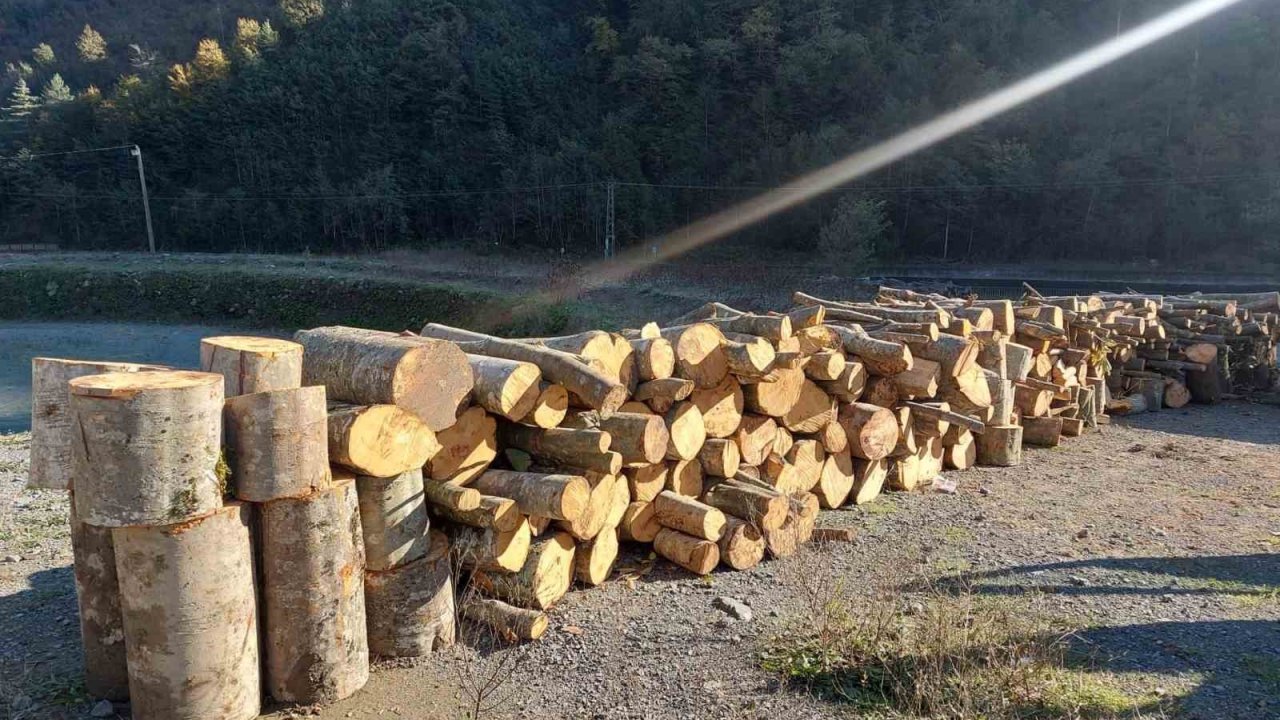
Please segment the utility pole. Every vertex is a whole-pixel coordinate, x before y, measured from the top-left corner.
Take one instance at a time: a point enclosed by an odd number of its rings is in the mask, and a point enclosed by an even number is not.
[[[607,193],[604,244],[604,253],[605,257],[613,257],[615,253],[616,240],[615,223],[615,182],[611,179],[606,184]]]
[[[156,245],[149,202],[149,197],[144,168],[142,153],[139,146],[135,144],[131,150],[131,154],[136,158],[144,209],[148,242],[149,252],[156,253]]]

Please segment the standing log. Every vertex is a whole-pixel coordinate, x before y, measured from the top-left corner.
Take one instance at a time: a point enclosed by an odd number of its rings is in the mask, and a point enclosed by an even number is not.
[[[69,515],[74,574],[85,671],[85,690],[91,698],[124,702],[129,697],[129,680],[116,559],[111,529],[87,525],[76,517],[73,501]]]
[[[666,481],[666,489],[683,496],[692,497],[699,497],[703,494],[704,474],[700,460],[696,459],[675,461],[670,463]]]
[[[697,406],[702,416],[706,437],[713,438],[728,438],[736,432],[742,420],[744,405],[744,395],[741,385],[731,376],[727,376],[722,382],[714,387],[694,391],[690,397],[690,401]]]
[[[1019,425],[988,425],[981,435],[976,436],[977,450],[977,464],[986,466],[1007,467],[1020,465],[1022,460],[1023,430]]]
[[[462,602],[460,613],[463,617],[473,622],[484,624],[495,630],[503,640],[510,642],[537,640],[544,634],[549,624],[548,616],[543,612],[514,607],[499,600],[475,596],[471,596]]]
[[[541,428],[553,428],[558,426],[564,419],[567,413],[569,401],[568,392],[563,385],[544,382],[540,384],[539,393],[531,409],[519,422]]]
[[[723,532],[726,517],[720,510],[695,499],[675,494],[669,491],[663,491],[654,501],[654,509],[658,522],[664,526],[695,537],[713,541],[718,540]]]
[[[1023,433],[1023,444],[1044,447],[1057,447],[1060,443],[1063,422],[1061,417],[1050,417],[1036,418],[1024,417],[1022,421]]]
[[[114,373],[76,378],[70,381],[72,417],[76,514],[86,523],[112,527],[173,524],[206,515],[222,507],[226,476],[216,471],[221,453],[223,389],[222,377],[213,373],[175,372]]]
[[[705,575],[711,572],[720,561],[719,547],[716,542],[691,536],[669,528],[664,527],[655,537],[653,545],[656,552],[677,565],[697,575]]]
[[[662,529],[662,525],[657,521],[656,514],[652,502],[633,502],[628,505],[619,527],[620,537],[624,540],[643,543],[652,543],[658,532]]]
[[[478,572],[473,576],[473,581],[482,592],[522,607],[544,610],[548,609],[568,591],[574,575],[574,562],[576,547],[572,536],[564,532],[556,532],[532,544],[525,566],[518,572],[513,574]]]
[[[410,563],[382,572],[367,571],[364,577],[369,652],[384,657],[418,657],[452,645],[456,638],[455,605],[448,538],[443,533],[432,531],[430,535],[430,548],[426,555]]]
[[[451,527],[448,534],[452,542],[452,548],[462,567],[468,570],[479,570],[499,572],[515,572],[520,570],[526,561],[531,544],[531,533],[527,520],[521,518],[513,528],[505,531],[492,528],[483,529],[461,525]]]
[[[776,369],[773,374],[777,377],[773,382],[749,384],[743,388],[745,408],[753,413],[780,418],[787,414],[799,400],[806,379],[802,368],[792,368],[788,369]]]
[[[454,424],[458,407],[473,389],[473,375],[465,354],[453,343],[343,327],[328,327],[297,332],[294,339],[304,347],[303,385],[325,385],[330,399],[356,404],[395,404],[416,415],[433,431],[440,431]]]
[[[805,434],[818,432],[837,418],[836,402],[822,388],[806,378],[802,384],[800,395],[791,409],[780,418],[782,424],[792,432]]]
[[[327,704],[348,697],[363,687],[369,678],[369,664],[364,595],[361,579],[365,568],[355,481],[346,480],[329,489],[320,490],[308,497],[276,500],[259,505],[260,547],[264,624],[266,686],[276,701],[306,704]]]
[[[229,398],[224,405],[224,422],[228,464],[238,500],[261,502],[309,495],[327,487],[330,482],[327,412],[324,387],[307,387],[255,393]]]
[[[913,454],[895,458],[889,468],[886,480],[886,484],[893,490],[908,492],[916,490],[926,479],[926,471],[919,453]]]
[[[641,338],[629,340],[634,353],[637,377],[641,381],[648,381],[669,378],[673,375],[676,363],[675,352],[670,341],[661,337]]]
[[[668,466],[664,463],[658,463],[647,467],[625,469],[624,472],[629,490],[629,496],[632,500],[642,502],[650,502],[667,486]]]
[[[200,370],[224,376],[224,396],[230,398],[241,395],[297,388],[302,385],[303,360],[303,346],[284,339],[241,336],[221,336],[202,339],[200,345]]]
[[[1221,400],[1222,394],[1222,385],[1219,379],[1221,372],[1220,362],[1216,357],[1208,362],[1204,371],[1186,371],[1186,384],[1191,396],[1192,401],[1203,404],[1215,404]]]
[[[32,407],[28,487],[35,489],[70,490],[73,467],[71,447],[72,438],[69,383],[72,379],[107,373],[124,373],[166,370],[163,366],[146,365],[131,363],[94,362],[38,357],[32,360]]]
[[[489,412],[518,422],[533,410],[541,394],[541,369],[531,363],[477,355],[466,355],[474,377],[472,396],[474,402]]]
[[[480,475],[470,486],[484,494],[504,497],[514,500],[524,514],[563,520],[574,520],[587,510],[591,495],[591,487],[583,476],[560,475],[498,470],[491,470]]]
[[[737,446],[732,440],[716,439],[708,439],[698,455],[698,461],[704,474],[719,477],[734,477],[740,464],[740,456]]]
[[[233,502],[206,515],[176,525],[114,528],[111,532],[116,554],[127,656],[132,717],[142,720],[247,720],[258,716],[261,704],[258,613],[249,505]],[[213,375],[215,395],[222,398],[222,377]]]
[[[424,482],[421,470],[415,469],[387,479],[360,475],[356,480],[356,485],[366,568],[371,571],[381,571],[406,564],[424,556],[430,548],[429,520],[424,501]]]
[[[846,432],[849,442],[849,449],[854,457],[870,460],[874,460],[886,457],[892,452],[897,443],[899,436],[898,423],[893,413],[885,408],[863,403],[854,403],[840,407],[839,420]]]
[[[850,495],[854,504],[862,505],[870,502],[879,496],[888,475],[888,462],[882,459],[874,460],[866,460],[854,457],[854,485]]]
[[[619,553],[619,544],[618,531],[612,528],[598,534],[591,540],[580,544],[575,555],[575,576],[579,582],[588,587],[595,587],[604,583],[611,574]]]
[[[433,480],[446,481],[458,485],[467,485],[475,477],[487,470],[497,456],[497,421],[480,407],[472,407],[464,411],[452,425],[439,431],[436,436],[442,449],[431,458],[429,466],[430,476]]]
[[[435,434],[415,415],[393,405],[358,406],[337,404],[329,407],[327,428],[329,461],[352,470],[359,474],[377,477],[391,477],[423,466],[442,449]]]
[[[766,547],[763,536],[758,528],[751,524],[735,518],[728,518],[724,532],[717,542],[721,563],[735,570],[746,570],[756,566],[762,561]]]

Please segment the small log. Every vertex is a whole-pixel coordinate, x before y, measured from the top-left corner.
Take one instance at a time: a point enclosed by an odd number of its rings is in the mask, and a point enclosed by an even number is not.
[[[817,438],[825,450],[830,453],[837,453],[847,451],[849,444],[848,437],[843,426],[838,422],[838,415],[818,432]]]
[[[676,530],[665,527],[656,534],[653,544],[654,549],[658,554],[685,569],[697,575],[705,575],[711,572],[720,561],[719,547],[716,542],[687,535]]]
[[[498,425],[498,441],[503,447],[519,449],[542,461],[560,466],[603,472],[616,473],[621,470],[621,457],[608,451],[612,439],[608,433],[597,429],[539,428],[503,422]]]
[[[461,510],[442,505],[433,505],[430,512],[448,521],[473,527],[485,529],[491,528],[500,532],[512,531],[526,519],[520,514],[517,504],[512,500],[495,496],[482,495],[478,506],[471,510]],[[473,488],[467,489],[474,492]]]
[[[1011,342],[1005,344],[1006,362],[1005,378],[1017,382],[1024,381],[1030,372],[1033,364],[1034,353],[1031,347]]]
[[[698,461],[705,474],[717,477],[734,477],[740,464],[740,457],[737,445],[732,440],[720,439],[708,439],[703,446],[698,455]]]
[[[543,612],[515,607],[499,600],[477,596],[470,596],[461,604],[460,613],[465,619],[491,627],[504,641],[510,642],[538,640],[545,632],[549,624],[548,616]]]
[[[1057,447],[1060,443],[1063,422],[1061,417],[1023,417],[1022,421],[1023,433],[1023,444],[1042,447]]]
[[[619,532],[615,529],[610,529],[596,535],[593,539],[579,544],[575,556],[575,578],[586,587],[595,587],[604,583],[611,574],[619,553]]]
[[[469,570],[479,570],[499,572],[517,572],[524,566],[531,544],[531,534],[527,520],[522,519],[510,530],[498,530],[494,528],[479,528],[463,525],[450,526],[448,534],[452,544],[452,549],[462,568]]]
[[[928,403],[906,402],[906,406],[912,409],[914,415],[933,418],[944,422],[949,425],[954,425],[962,427],[973,433],[981,434],[986,426],[979,421],[965,415],[951,411],[936,404]],[[939,435],[946,432],[945,427]]]
[[[729,374],[737,376],[743,380],[764,378],[776,364],[778,355],[773,345],[763,338],[746,335],[731,334],[723,343],[722,348]]]
[[[1178,380],[1171,378],[1166,378],[1163,398],[1164,406],[1170,408],[1176,409],[1184,407],[1192,400],[1190,391],[1184,383]]]
[[[777,432],[777,426],[773,418],[768,416],[745,414],[734,436],[734,440],[739,447],[741,464],[756,466],[763,462],[772,448]]]
[[[645,382],[671,378],[675,370],[676,359],[674,350],[671,343],[667,339],[660,337],[638,338],[629,340],[634,353],[636,373],[639,380]]]
[[[854,458],[854,485],[849,496],[855,505],[863,505],[877,498],[880,494],[888,474],[888,461],[883,459],[873,460],[866,460],[859,458]]]
[[[562,520],[573,520],[579,518],[587,509],[591,496],[591,487],[584,476],[491,470],[478,476],[469,486],[484,494],[508,498],[515,501],[523,514]]]
[[[873,338],[862,331],[841,327],[835,327],[841,338],[845,352],[856,357],[865,367],[867,371],[880,376],[892,376],[907,371],[912,367],[914,355],[906,344]]]
[[[843,352],[836,350],[828,350],[814,353],[804,367],[806,375],[817,381],[833,381],[838,379],[843,372],[847,364],[846,358]]]
[[[986,466],[1007,467],[1020,465],[1022,460],[1023,430],[1019,425],[988,425],[982,435],[976,436],[977,452],[977,464]]]
[[[1072,418],[1062,417],[1062,426],[1061,435],[1065,437],[1077,437],[1083,434],[1084,426],[1084,420],[1080,418]]]
[[[952,335],[940,335],[938,339],[924,343],[914,343],[910,344],[912,355],[940,363],[940,376],[956,378],[964,374],[976,365],[979,348],[978,342]]]
[[[442,449],[431,458],[429,465],[430,477],[435,480],[446,481],[458,485],[465,485],[489,468],[497,454],[497,421],[479,406],[469,408],[460,415],[454,424],[439,431],[436,437]]]
[[[719,539],[723,531],[725,523],[725,516],[720,510],[695,499],[675,494],[669,491],[664,491],[654,501],[654,509],[658,522],[664,526],[698,538],[715,541]]]
[[[852,456],[847,452],[826,455],[821,470],[820,479],[813,491],[818,498],[824,508],[832,509],[837,508],[844,504],[853,488],[855,481],[855,475]]]
[[[687,399],[692,393],[695,387],[692,381],[679,378],[665,378],[645,382],[638,386],[632,396],[633,401],[646,402],[654,412],[664,413],[677,402]]]
[[[531,409],[519,422],[541,428],[553,428],[558,426],[564,419],[567,413],[569,401],[568,392],[563,385],[541,382],[539,393]]]
[[[670,463],[665,488],[679,495],[696,498],[702,496],[704,483],[704,473],[700,460],[696,459],[674,461]]]
[[[1053,393],[1038,387],[1033,387],[1023,382],[1014,384],[1014,405],[1018,412],[1025,417],[1040,417],[1047,414],[1053,400]]]
[[[766,548],[763,536],[759,529],[751,524],[735,518],[728,518],[724,532],[718,542],[720,562],[734,570],[746,570],[756,566],[763,560]]]
[[[651,502],[633,502],[628,505],[619,528],[620,539],[629,541],[644,543],[652,543],[657,534],[662,528],[656,517],[656,513]]]
[[[702,416],[706,437],[711,438],[728,438],[736,432],[742,420],[744,407],[744,393],[740,384],[731,376],[727,376],[722,382],[714,387],[694,391],[690,397],[690,401],[697,406]]]
[[[237,498],[245,501],[258,502],[308,496],[329,486],[328,423],[324,387],[305,387],[248,394],[229,398],[224,405],[224,422],[227,459]]]
[[[410,563],[382,572],[366,571],[364,580],[369,650],[375,655],[385,657],[419,657],[452,645],[456,639],[456,621],[449,544],[443,533],[432,531],[430,535],[430,549],[424,556]]]
[[[631,467],[646,466],[664,460],[671,437],[662,417],[648,414],[618,412],[605,419],[587,415],[571,416],[565,423],[566,427],[578,429],[601,429],[610,437],[609,450],[621,454],[625,465]]]
[[[565,532],[556,532],[533,543],[524,567],[517,573],[510,574],[479,571],[473,575],[473,583],[483,592],[521,607],[543,610],[550,608],[567,593],[574,575],[576,546],[571,535]]]
[[[466,355],[474,377],[472,400],[486,411],[518,422],[532,411],[541,393],[541,371],[538,366],[531,363],[477,355]]]
[[[704,502],[728,515],[747,521],[761,528],[772,529],[780,526],[786,517],[788,506],[784,496],[761,487],[732,480],[726,480],[715,485],[705,492],[703,498]]]
[[[962,433],[961,439],[949,445],[944,445],[944,462],[946,469],[965,470],[974,466],[977,461],[977,447],[973,436],[967,429],[961,428]]]
[[[327,418],[328,456],[331,463],[341,465],[359,474],[377,477],[392,477],[424,465],[442,449],[436,435],[415,415],[393,405],[356,406],[350,405],[330,405]]]
[[[424,496],[432,505],[464,512],[477,510],[480,506],[483,495],[475,489],[427,479],[424,483]]]
[[[224,376],[224,397],[229,398],[241,395],[297,388],[302,386],[303,358],[303,346],[284,339],[240,336],[220,336],[201,339],[200,345],[200,370]]]
[[[899,436],[898,424],[892,412],[878,406],[861,403],[854,403],[840,407],[839,421],[844,428],[849,441],[849,448],[854,457],[871,460],[887,457],[897,444]]]
[[[668,468],[667,463],[657,463],[651,466],[625,469],[624,473],[629,490],[629,495],[632,500],[643,502],[650,502],[667,486]]]
[[[704,418],[697,405],[690,401],[676,403],[663,417],[668,433],[669,441],[665,456],[672,460],[691,460],[696,458],[706,440],[707,436]]]
[[[304,347],[303,385],[325,385],[330,400],[362,405],[383,404],[397,405],[416,415],[434,432],[454,424],[459,406],[472,390],[473,376],[465,355],[454,343],[344,327],[326,327],[298,332],[294,339]]]

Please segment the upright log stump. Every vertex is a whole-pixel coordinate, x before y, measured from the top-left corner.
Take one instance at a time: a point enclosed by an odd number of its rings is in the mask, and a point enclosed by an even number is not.
[[[424,497],[424,481],[421,469],[406,472],[391,478],[360,476],[356,479],[359,502],[359,510],[367,570],[384,571],[416,560],[427,554],[432,542],[428,534],[430,523]]]
[[[1023,427],[1018,425],[987,426],[984,433],[976,436],[977,449],[976,456],[979,465],[1002,467],[1010,467],[1020,465],[1022,461]]]
[[[109,362],[95,362],[40,357],[32,359],[32,401],[30,459],[28,488],[70,490],[73,464],[70,400],[68,383],[73,379],[90,375],[165,370],[163,366]]]
[[[375,655],[387,657],[416,657],[453,644],[456,636],[454,597],[448,539],[441,533],[432,531],[430,550],[420,559],[387,571],[365,573],[365,594],[369,649]]]
[[[225,481],[218,471],[222,434],[223,377],[210,373],[177,371],[167,372],[110,373],[78,378],[70,382],[71,399],[76,512],[84,523],[110,527],[171,525],[203,516],[221,509]]]
[[[363,583],[364,559],[355,481],[347,480],[303,498],[277,500],[260,505],[260,535],[267,688],[277,701],[306,704],[330,703],[350,696],[364,686],[370,674]]]
[[[328,455],[328,422],[324,387],[312,386],[241,395],[227,399],[224,409],[227,458],[238,499],[253,502],[265,502],[287,498],[304,497],[328,487],[331,478]]]
[[[282,339],[245,336],[220,336],[201,339],[200,356],[201,371],[222,375],[225,381],[224,390],[226,398],[242,395],[296,388],[302,385],[303,347],[297,343]]]
[[[77,518],[73,509],[69,516],[74,564],[74,572],[84,659],[86,692],[93,698],[124,702],[129,697],[129,681],[116,559],[111,529],[86,525]]]
[[[250,506],[235,501],[207,515],[168,526],[113,528],[112,537],[115,545],[128,664],[130,698],[134,720],[247,720],[260,714],[261,694],[257,600],[250,532]],[[221,396],[222,384],[218,377],[217,394]]]

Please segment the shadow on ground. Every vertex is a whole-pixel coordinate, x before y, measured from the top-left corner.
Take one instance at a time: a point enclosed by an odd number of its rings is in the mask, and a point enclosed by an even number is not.
[[[1197,412],[1205,406],[1190,405],[1181,409],[1169,409],[1112,419],[1115,423],[1137,428],[1172,434],[1221,439],[1264,445],[1280,445],[1280,405],[1260,403],[1232,402],[1231,406],[1238,409],[1231,416],[1229,422],[1214,423],[1205,421],[1204,414]],[[1190,422],[1188,417],[1199,415],[1196,422]]]
[[[82,657],[73,573],[70,566],[39,571],[29,576],[29,587],[0,598],[0,664],[0,717],[21,719],[82,717],[89,704],[83,690]]]

